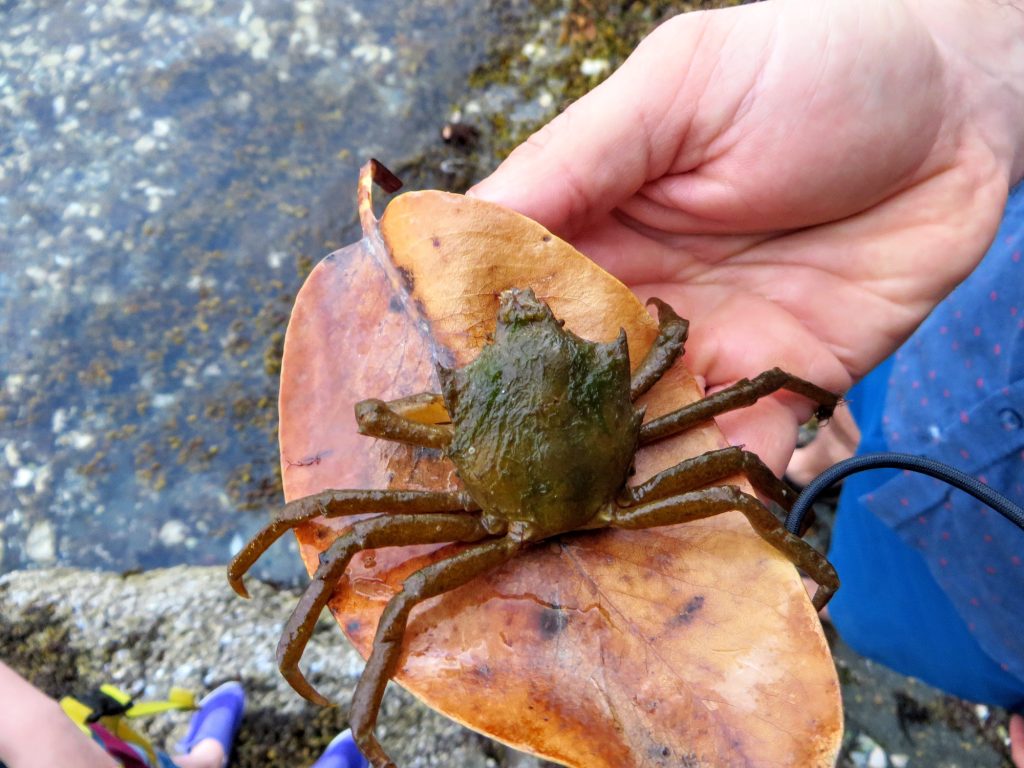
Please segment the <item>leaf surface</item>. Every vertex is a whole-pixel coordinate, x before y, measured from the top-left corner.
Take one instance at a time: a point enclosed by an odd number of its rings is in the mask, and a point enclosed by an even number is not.
[[[588,768],[658,766],[833,766],[841,738],[842,718],[837,676],[817,618],[792,565],[757,536],[738,512],[694,523],[646,531],[608,531],[573,534],[536,545],[501,569],[417,607],[410,621],[398,681],[432,706],[473,728],[555,762]],[[625,328],[635,366],[656,335],[656,323],[626,287],[539,225],[517,214],[482,201],[436,191],[401,194],[389,204],[377,232],[320,262],[298,296],[286,339],[281,388],[281,446],[286,498],[292,499],[328,488],[455,488],[458,482],[451,464],[436,452],[362,437],[356,431],[352,405],[365,397],[393,398],[437,389],[432,360],[461,365],[474,359],[494,327],[499,292],[510,287],[531,287],[580,337],[607,342]],[[452,545],[370,551],[356,557],[330,604],[339,624],[364,656],[368,654],[379,613],[410,572],[453,551]],[[640,450],[634,483],[691,455],[725,445],[716,427],[710,425]],[[642,399],[650,419],[700,397],[698,385],[679,363]],[[302,556],[311,573],[319,555],[347,524],[324,520],[298,530]]]

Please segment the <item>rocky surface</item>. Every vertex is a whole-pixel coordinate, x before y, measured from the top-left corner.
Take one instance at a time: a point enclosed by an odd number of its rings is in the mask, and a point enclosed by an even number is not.
[[[130,575],[63,569],[12,572],[0,578],[0,655],[50,695],[87,691],[109,681],[142,699],[161,698],[175,684],[201,693],[228,679],[242,680],[250,700],[238,741],[237,767],[310,765],[322,748],[346,725],[345,711],[363,662],[330,619],[323,618],[305,654],[304,667],[313,685],[333,696],[340,706],[323,710],[300,699],[280,677],[272,657],[282,622],[293,606],[297,594],[251,580],[252,601],[240,600],[227,588],[222,568],[177,567]],[[834,642],[846,713],[846,735],[840,768],[1008,768],[1005,713],[958,701],[858,657],[840,643]],[[438,715],[393,684],[385,699],[378,733],[404,767],[455,766],[462,768],[538,768],[543,764],[486,739]],[[148,720],[145,727],[157,743],[170,745],[183,736],[188,714],[175,713]]]
[[[305,702],[282,680],[273,657],[281,625],[293,606],[297,595],[254,581],[249,585],[254,599],[245,602],[229,591],[222,568],[177,567],[128,576],[70,569],[16,572],[0,577],[0,646],[4,660],[52,695],[87,691],[109,681],[141,700],[164,698],[172,685],[202,693],[229,679],[241,680],[248,694],[248,708],[239,736],[235,767],[310,765],[323,748],[346,724],[347,704],[364,663],[330,619],[323,619],[304,656],[304,667],[313,685],[335,698],[339,707],[323,709]],[[394,685],[386,695],[378,733],[402,765],[411,768],[438,766],[493,767],[506,764],[506,750],[434,713]],[[172,713],[146,720],[144,726],[157,744],[172,745],[185,734],[188,713]]]

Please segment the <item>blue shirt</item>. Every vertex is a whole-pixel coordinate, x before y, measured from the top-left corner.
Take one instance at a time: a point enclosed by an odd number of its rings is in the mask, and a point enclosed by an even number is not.
[[[893,358],[882,416],[881,433],[888,450],[914,453],[955,465],[1024,507],[1024,205],[1023,186],[1012,193],[999,231],[986,257],[968,279],[940,304]],[[919,554],[980,647],[1002,670],[1024,682],[1024,531],[972,498],[936,480],[918,474],[900,473],[859,500]]]

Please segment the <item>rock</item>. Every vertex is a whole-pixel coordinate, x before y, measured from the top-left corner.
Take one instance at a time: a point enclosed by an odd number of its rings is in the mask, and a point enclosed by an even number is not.
[[[334,735],[347,726],[346,707],[364,663],[331,619],[323,618],[305,653],[303,665],[312,683],[340,705],[326,710],[303,701],[285,682],[275,666],[274,651],[282,624],[298,596],[250,579],[251,600],[238,599],[227,586],[222,568],[179,567],[126,576],[73,569],[16,571],[0,577],[0,643],[6,661],[53,696],[86,692],[109,681],[141,700],[164,697],[173,684],[201,693],[226,680],[239,679],[247,691],[248,705],[238,739],[235,767],[309,766]],[[385,697],[378,733],[402,768],[536,766],[534,759],[511,755],[503,748],[431,711],[393,684]],[[171,745],[184,736],[188,714],[171,713],[138,722],[157,743]]]
[[[18,468],[11,482],[12,487],[17,488],[24,488],[31,484],[35,476],[35,472],[32,468],[23,466]]]
[[[133,145],[134,150],[139,154],[147,154],[157,147],[155,139],[151,136],[146,135],[139,138]]]
[[[867,768],[887,768],[888,762],[886,754],[880,746],[875,746],[868,755],[866,764]]]
[[[174,547],[183,544],[188,536],[189,530],[186,524],[178,520],[168,520],[161,528],[158,535],[160,542],[167,547]]]
[[[40,521],[31,528],[26,538],[25,545],[25,553],[33,561],[40,564],[49,564],[54,562],[56,558],[56,541],[54,525],[48,521]]]

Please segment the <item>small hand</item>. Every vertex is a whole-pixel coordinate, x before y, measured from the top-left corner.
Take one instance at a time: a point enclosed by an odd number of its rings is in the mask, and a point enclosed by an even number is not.
[[[1011,716],[1009,727],[1011,747],[1011,758],[1016,768],[1024,768],[1024,718],[1019,714],[1015,714]]]

